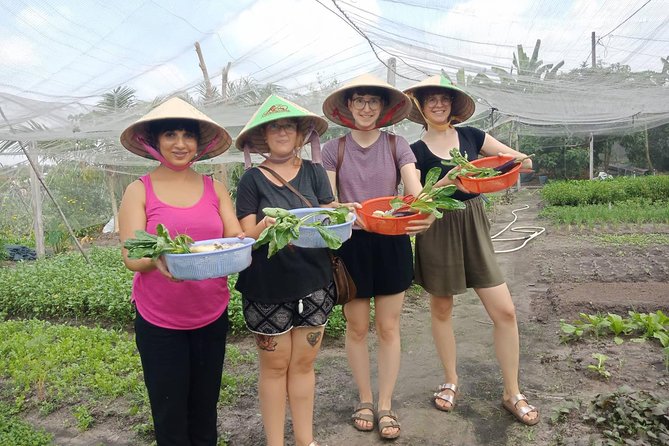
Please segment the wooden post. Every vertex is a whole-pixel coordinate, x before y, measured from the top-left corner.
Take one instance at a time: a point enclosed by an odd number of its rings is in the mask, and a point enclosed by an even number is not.
[[[227,88],[229,71],[231,66],[231,62],[228,62],[225,68],[223,69],[222,74],[222,83],[221,88],[222,86],[221,95],[223,100],[227,99]]]
[[[199,42],[195,42],[195,46],[196,52],[198,56],[199,61],[199,65],[202,71],[204,79],[206,91],[205,92],[205,100],[210,100],[212,97],[212,88],[210,80],[204,59],[200,47]]]
[[[110,198],[112,209],[113,218],[114,224],[113,232],[117,234],[119,230],[118,219],[118,205],[116,201],[115,194],[116,177],[114,172],[109,172],[105,171],[105,177]]]
[[[594,136],[591,132],[590,138],[589,157],[589,178],[591,181],[594,177]]]
[[[596,36],[594,30],[591,34],[591,48],[592,60],[591,65],[592,63],[592,68],[595,69],[596,67]]]
[[[649,151],[649,144],[648,131],[647,124],[645,124],[645,150],[648,168],[651,174],[652,174],[653,170],[652,164]]]
[[[388,60],[388,63],[387,82],[391,85],[395,86],[396,84],[396,58],[392,57]]]
[[[39,165],[39,159],[37,158],[35,165],[35,169],[30,169],[31,203],[33,218],[33,228],[35,240],[37,257],[42,259],[45,255],[45,244],[42,207],[42,199],[40,185],[38,178],[41,173],[41,169]],[[33,141],[30,145],[30,151],[34,153],[36,152],[36,147]]]

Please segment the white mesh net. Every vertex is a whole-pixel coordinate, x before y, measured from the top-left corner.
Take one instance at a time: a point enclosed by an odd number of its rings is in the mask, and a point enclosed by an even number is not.
[[[65,189],[55,178],[78,178],[86,171],[93,188],[114,188],[117,201],[123,185],[152,166],[152,162],[133,155],[118,145],[120,131],[166,97],[180,94],[236,135],[270,92],[276,92],[313,111],[320,112],[323,99],[338,85],[366,71],[385,79],[392,64],[391,77],[401,89],[442,70],[477,99],[476,115],[469,121],[484,129],[512,131],[500,139],[510,144],[523,136],[564,138],[563,148],[570,144],[584,148],[588,138],[620,136],[669,124],[669,2],[665,0],[494,1],[398,0],[263,0],[234,2],[184,1],[107,2],[99,0],[69,4],[53,0],[0,1],[0,111],[0,191],[4,221],[12,217],[6,210],[31,215],[26,163],[12,166],[23,157],[18,141],[33,151],[55,188]],[[83,209],[89,217],[73,216],[78,228],[101,222],[111,214],[111,193],[99,192],[100,212]],[[220,170],[219,164],[242,161],[241,153],[233,149],[221,156],[203,163],[201,169],[208,172]],[[411,142],[419,137],[421,128],[405,121],[393,129]],[[206,85],[193,43],[199,42],[211,82]],[[594,30],[597,68],[591,69],[591,34]],[[328,135],[339,135],[343,130],[332,127]]]

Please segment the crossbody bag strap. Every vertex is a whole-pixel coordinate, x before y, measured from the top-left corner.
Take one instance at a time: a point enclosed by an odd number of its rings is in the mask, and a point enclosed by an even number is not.
[[[268,172],[272,175],[278,180],[286,187],[292,192],[296,195],[309,207],[313,207],[310,201],[280,175],[272,169],[265,166],[260,165],[256,167],[263,169]]]

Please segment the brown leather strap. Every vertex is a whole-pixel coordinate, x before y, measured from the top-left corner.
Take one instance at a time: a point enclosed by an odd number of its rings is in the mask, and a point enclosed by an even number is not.
[[[285,179],[272,169],[265,166],[260,165],[256,166],[270,173],[286,187],[292,192],[298,196],[308,207],[313,207],[310,201],[305,197],[295,188],[289,183]]]
[[[344,154],[345,148],[345,142],[346,136],[341,136],[338,141],[338,152],[336,168],[336,175],[335,182],[337,198],[341,203],[340,196],[340,188],[339,173],[341,165],[343,161]]]
[[[393,159],[394,164],[396,168],[396,187],[398,186],[401,180],[400,170],[398,165],[397,154],[396,135],[392,133],[389,133],[389,137],[391,148],[391,152]]]

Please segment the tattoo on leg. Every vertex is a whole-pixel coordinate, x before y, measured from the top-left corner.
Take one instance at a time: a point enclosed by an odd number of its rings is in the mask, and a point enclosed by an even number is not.
[[[322,335],[320,331],[316,332],[313,332],[309,333],[308,332],[306,337],[309,344],[313,347],[315,347],[318,343]]]
[[[273,336],[255,334],[256,345],[257,345],[259,349],[267,351],[275,351],[276,349],[277,343]]]

